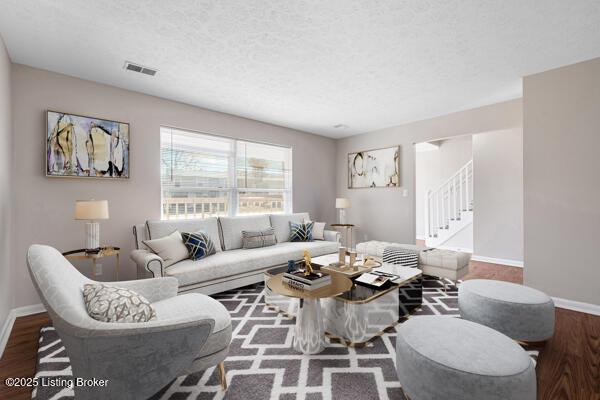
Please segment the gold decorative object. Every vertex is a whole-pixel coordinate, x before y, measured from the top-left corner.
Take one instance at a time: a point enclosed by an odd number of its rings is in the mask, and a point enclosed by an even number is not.
[[[313,272],[312,266],[311,263],[311,258],[310,254],[308,250],[304,250],[304,256],[303,256],[305,267],[304,276],[310,276]]]
[[[366,267],[378,266],[380,264],[376,262],[376,260],[371,256],[365,256],[365,258],[363,264]]]

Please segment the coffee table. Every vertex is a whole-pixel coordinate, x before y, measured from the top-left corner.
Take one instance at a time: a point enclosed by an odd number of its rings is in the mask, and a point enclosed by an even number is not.
[[[323,298],[322,303],[323,323],[327,336],[334,337],[349,346],[360,346],[394,326],[422,304],[422,272],[418,269],[399,266],[391,264],[385,264],[373,270],[390,273],[400,276],[399,280],[387,287],[382,289],[373,288],[353,283],[351,289],[335,296],[328,296]],[[287,297],[279,294],[266,285],[265,294],[265,301],[268,306],[291,317],[299,314],[298,304]],[[277,267],[265,272],[265,283],[278,274],[285,271],[287,267]],[[314,257],[313,266],[318,262],[319,257]],[[332,278],[344,275],[331,273]]]
[[[331,284],[312,291],[298,289],[286,284],[282,281],[283,273],[278,273],[266,279],[266,286],[270,291],[289,298],[295,298],[299,299],[299,303],[295,326],[294,335],[293,346],[295,350],[304,354],[313,354],[320,353],[325,347],[325,332],[321,307],[320,299],[336,296],[351,289],[352,285],[352,281],[347,277],[337,274],[331,274],[332,281]]]

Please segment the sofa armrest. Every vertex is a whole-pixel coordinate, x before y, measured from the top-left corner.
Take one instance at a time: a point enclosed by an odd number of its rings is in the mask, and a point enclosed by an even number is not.
[[[162,277],[160,278],[155,278],[136,280],[113,282],[109,285],[132,290],[140,294],[152,303],[174,297],[178,294],[178,282],[176,278],[172,277]]]
[[[341,235],[340,232],[332,230],[324,230],[324,240],[327,241],[332,241],[337,242],[339,243],[341,239]]]
[[[130,255],[130,258],[137,264],[138,268],[142,268],[152,273],[155,278],[164,276],[164,262],[160,256],[147,250],[133,250]]]

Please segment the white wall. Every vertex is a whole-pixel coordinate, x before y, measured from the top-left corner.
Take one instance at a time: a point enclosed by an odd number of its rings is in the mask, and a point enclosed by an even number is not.
[[[422,152],[417,152],[415,156],[416,189],[416,237],[419,238],[426,236],[425,214],[426,210],[425,201],[427,190],[435,190],[455,173],[470,160],[472,159],[472,138],[470,134],[465,136],[437,141],[439,145],[437,150]],[[468,248],[472,248],[472,244]]]
[[[477,133],[518,128],[522,127],[522,110],[521,99],[510,101],[399,126],[389,128],[338,140],[336,149],[337,197],[348,197],[352,202],[352,208],[348,210],[348,220],[357,225],[356,239],[360,241],[376,239],[404,243],[414,243],[416,231],[415,182],[415,157],[413,143]],[[400,188],[347,189],[347,153],[352,152],[389,146],[400,145]],[[403,189],[407,189],[407,197],[403,196]]]
[[[473,135],[473,142],[474,196],[473,251],[475,256],[500,259],[512,265],[520,265],[523,261],[523,163],[522,128],[490,132]]]
[[[166,125],[247,139],[293,146],[293,201],[295,211],[308,211],[315,220],[333,222],[335,215],[335,140],[294,130],[203,109],[179,103],[20,65],[13,65],[13,103],[14,143],[19,165],[14,174],[15,208],[15,260],[11,285],[20,289],[15,294],[15,307],[40,302],[31,284],[25,264],[25,256],[28,246],[33,243],[45,243],[62,250],[81,248],[83,243],[83,224],[73,220],[74,200],[89,198],[109,200],[111,219],[101,222],[102,242],[122,247],[122,279],[135,278],[135,267],[129,260],[129,252],[133,248],[132,225],[160,217],[159,126]],[[131,129],[131,179],[119,181],[106,181],[91,179],[45,178],[44,173],[44,160],[45,112],[49,109],[129,122]],[[103,279],[113,279],[112,263],[105,261]]]
[[[524,77],[524,201],[525,265],[524,278],[525,284],[538,288],[553,296],[600,306],[600,81],[600,57],[592,60],[530,76]]]
[[[11,63],[3,41],[0,36],[0,327],[4,326],[9,312],[13,305],[13,290],[14,286],[10,279],[11,275],[12,235],[11,229],[12,223],[11,214],[12,210],[11,191],[11,176],[13,172],[12,155],[11,96]]]

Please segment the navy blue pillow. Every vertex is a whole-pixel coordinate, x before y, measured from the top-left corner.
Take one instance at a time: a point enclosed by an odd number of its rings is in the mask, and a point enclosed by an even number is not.
[[[189,258],[193,260],[198,260],[217,253],[214,244],[208,235],[201,231],[193,233],[189,233],[183,232],[181,234],[184,244],[189,252]]]
[[[314,222],[300,223],[290,222],[290,242],[306,242],[313,241],[312,233]]]

